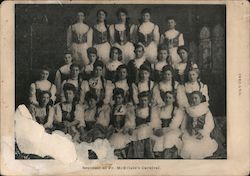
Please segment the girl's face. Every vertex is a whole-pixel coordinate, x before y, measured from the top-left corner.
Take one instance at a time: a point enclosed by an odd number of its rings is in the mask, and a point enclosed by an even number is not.
[[[103,70],[103,68],[99,66],[97,66],[94,70],[94,74],[97,78],[98,77],[102,76]]]
[[[94,53],[90,53],[88,56],[88,57],[91,62],[95,62],[95,61],[97,57],[98,56]]]
[[[116,105],[121,105],[122,104],[124,99],[122,95],[121,94],[117,94],[119,95],[114,96],[114,100]]]
[[[64,58],[65,63],[68,64],[72,63],[72,58],[71,54],[66,54]]]
[[[165,71],[164,70],[162,77],[163,75],[163,80],[170,81],[172,80],[173,75],[171,71],[169,70]]]
[[[167,93],[165,97],[164,102],[168,105],[172,105],[174,103],[175,99],[173,95],[174,94],[168,93]]]
[[[197,81],[198,77],[198,73],[196,71],[192,70],[189,72],[189,81],[193,82]]]
[[[67,90],[65,91],[64,92],[65,97],[66,101],[66,102],[71,103],[73,102],[75,95],[73,91],[71,90]]]
[[[77,21],[79,22],[83,22],[85,20],[85,16],[83,12],[78,12],[77,15]]]
[[[174,19],[169,19],[167,23],[169,29],[175,29],[176,23]]]
[[[119,79],[120,80],[125,80],[126,79],[128,74],[126,69],[122,68],[124,69],[120,69],[118,73]]]
[[[97,15],[98,20],[99,22],[103,22],[106,18],[106,14],[102,11],[100,11]]]
[[[168,51],[166,50],[160,50],[159,53],[159,58],[158,56],[159,61],[162,61],[167,59],[168,55]]]
[[[147,97],[140,97],[139,100],[139,105],[142,107],[147,107],[149,104],[149,98]]]
[[[87,102],[89,107],[92,108],[96,107],[96,105],[97,101],[93,98],[90,98]]]
[[[182,49],[178,52],[178,54],[182,60],[182,62],[185,62],[186,63],[188,59],[188,52],[186,50]]]
[[[79,67],[72,67],[70,71],[71,73],[71,77],[74,78],[78,78],[78,76],[80,72]]]
[[[145,81],[149,80],[150,74],[148,71],[144,70],[140,70],[140,75],[141,81]]]
[[[141,58],[143,56],[144,52],[142,47],[138,47],[140,48],[136,48],[135,52],[136,58]]]
[[[47,80],[49,76],[49,71],[47,70],[42,70],[40,74],[41,80]]]
[[[48,93],[46,93],[42,95],[41,100],[41,105],[46,106],[47,106],[48,102],[49,104],[50,97]]]
[[[199,105],[201,103],[201,99],[199,95],[197,94],[192,94],[191,99],[191,105],[194,106]]]
[[[143,22],[147,22],[150,21],[150,13],[144,13],[143,15],[142,13],[142,18]]]
[[[127,17],[127,16],[124,12],[120,12],[118,16],[119,21],[125,22]]]
[[[111,52],[111,58],[113,61],[118,60],[119,54],[118,50],[117,49],[113,49]]]

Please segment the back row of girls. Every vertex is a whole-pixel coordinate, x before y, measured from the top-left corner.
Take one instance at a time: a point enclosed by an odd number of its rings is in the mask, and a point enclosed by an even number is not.
[[[92,28],[85,23],[85,14],[82,12],[78,12],[77,17],[77,23],[69,26],[67,34],[67,47],[72,51],[74,60],[84,69],[91,63],[87,55],[87,49],[92,46],[97,49],[97,54],[100,60],[105,64],[109,61],[109,51],[112,46],[116,47],[122,50],[122,62],[126,64],[135,57],[134,54],[134,48],[133,43],[139,43],[143,45],[145,52],[145,58],[152,64],[157,63],[157,47],[160,43],[166,45],[170,58],[171,63],[174,67],[181,61],[177,52],[178,46],[184,45],[183,35],[179,31],[175,30],[176,23],[173,17],[167,18],[168,30],[161,35],[160,34],[158,25],[150,21],[151,17],[151,13],[150,9],[146,8],[141,11],[141,19],[139,25],[129,23],[128,13],[126,9],[120,8],[116,14],[117,18],[117,22],[108,26],[107,21],[106,23],[108,13],[104,10],[97,10],[97,22]]]

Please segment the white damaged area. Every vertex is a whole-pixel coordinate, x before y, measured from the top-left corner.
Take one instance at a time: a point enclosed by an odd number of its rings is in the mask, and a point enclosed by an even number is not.
[[[91,143],[82,142],[80,143],[73,143],[71,136],[60,131],[55,131],[51,134],[46,133],[44,127],[33,120],[31,115],[25,105],[20,105],[17,109],[15,115],[15,136],[17,144],[21,152],[28,154],[34,154],[42,157],[49,156],[65,164],[69,164],[75,162],[89,165],[91,160],[89,158],[89,150],[94,151],[98,158],[98,163],[106,160],[112,160],[117,158],[114,154],[114,149],[110,145],[109,140],[98,139]]]

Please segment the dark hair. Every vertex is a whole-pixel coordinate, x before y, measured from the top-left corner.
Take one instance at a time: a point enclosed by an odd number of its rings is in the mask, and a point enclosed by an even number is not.
[[[118,95],[122,95],[123,98],[125,95],[125,93],[123,89],[121,88],[114,88],[113,91],[113,97],[117,96]]]
[[[46,65],[43,65],[40,70],[40,72],[43,70],[45,70],[49,72],[50,72],[50,68]]]
[[[106,16],[107,18],[108,14],[107,11],[106,11],[103,9],[99,9],[96,14],[97,17],[100,12],[104,12],[104,13]]]
[[[103,62],[99,60],[96,60],[93,65],[94,69],[99,66],[99,67],[103,68],[104,66]]]
[[[191,96],[195,94],[197,94],[200,98],[202,102],[203,99],[203,94],[199,91],[193,91],[191,94]]]
[[[146,64],[142,64],[139,69],[139,71],[140,71],[144,70],[149,72],[150,73],[151,72],[151,68],[147,65]]]
[[[97,51],[96,48],[92,47],[90,47],[87,49],[87,53],[88,55],[92,53],[97,55]]]
[[[167,18],[166,16],[166,21],[171,20],[172,20],[176,21],[174,16],[168,16]]]
[[[74,95],[76,92],[76,88],[73,84],[69,83],[65,83],[63,87],[63,91],[65,92],[66,91],[73,91]]]
[[[136,49],[141,48],[142,48],[144,52],[144,46],[140,44],[134,44],[134,49],[135,47],[134,51],[134,53]]]
[[[143,91],[138,94],[138,98],[146,97],[150,98],[151,95],[149,91]]]
[[[71,63],[70,70],[74,67],[78,67],[80,71],[80,65],[75,63],[73,63],[72,65]]]
[[[166,45],[162,44],[160,45],[159,45],[157,49],[158,49],[158,52],[162,50],[167,50],[168,52],[168,49]]]
[[[118,52],[118,60],[121,61],[122,61],[123,57],[122,59],[122,50],[119,48],[115,47],[111,47],[110,52],[110,57],[111,59],[111,54],[113,50],[117,50]]]
[[[141,12],[141,14],[143,14],[147,13],[151,14],[151,9],[149,8],[144,8]]]
[[[177,50],[178,55],[180,51],[181,50],[185,50],[188,54],[189,52],[189,51],[188,47],[187,47],[183,45],[181,46],[179,46]]]
[[[116,70],[117,71],[121,71],[119,70],[124,69],[128,70],[127,66],[124,64],[120,65],[119,65]]]
[[[86,91],[85,97],[85,101],[90,101],[88,100],[93,99],[97,101],[98,98],[95,92],[93,91],[88,91],[87,93]]]
[[[65,50],[64,53],[64,55],[68,54],[72,55],[72,52],[69,50]]]
[[[165,65],[162,69],[162,73],[168,71],[170,71],[172,74],[172,81],[171,79],[172,91],[176,90],[175,89],[175,72],[174,68],[170,65]]]
[[[48,94],[50,98],[52,96],[50,92],[48,91],[39,91],[39,93],[37,95],[38,102],[40,103],[41,99],[44,94]]]

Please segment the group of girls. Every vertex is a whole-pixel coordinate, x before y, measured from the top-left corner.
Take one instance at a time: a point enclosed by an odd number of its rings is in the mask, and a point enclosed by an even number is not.
[[[60,130],[67,134],[71,135],[74,142],[93,142],[97,139],[107,139],[114,149],[114,154],[121,159],[151,159],[155,158],[172,159],[182,158],[187,159],[200,159],[212,156],[217,149],[218,145],[211,135],[214,128],[214,121],[209,108],[208,86],[200,81],[198,67],[190,58],[188,48],[184,46],[183,35],[175,29],[176,22],[172,17],[168,19],[168,30],[160,36],[158,26],[150,21],[150,9],[142,9],[142,20],[139,26],[129,24],[126,9],[117,10],[118,23],[110,25],[106,24],[107,13],[102,9],[97,12],[97,23],[92,28],[83,23],[85,16],[81,11],[77,14],[78,22],[70,26],[68,30],[67,42],[70,51],[65,52],[64,57],[65,64],[57,70],[54,84],[48,81],[49,71],[47,67],[41,68],[40,79],[31,84],[30,97],[30,111],[35,121],[44,126],[45,130],[49,133],[55,130]]]

